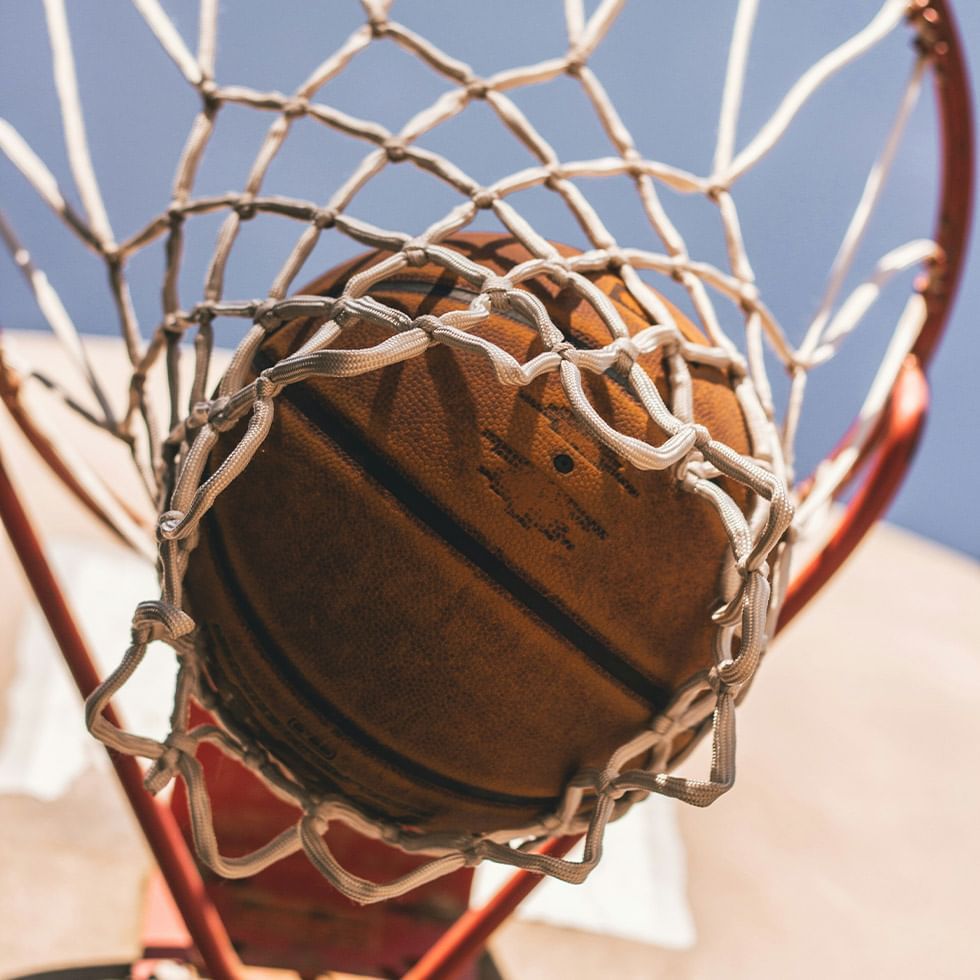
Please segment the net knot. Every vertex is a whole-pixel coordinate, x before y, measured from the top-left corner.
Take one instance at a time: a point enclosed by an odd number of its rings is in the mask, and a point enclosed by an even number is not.
[[[334,226],[337,218],[337,214],[336,210],[329,208],[321,208],[316,210],[311,223],[320,230],[328,229]]]
[[[627,163],[629,175],[635,178],[644,175],[643,158],[639,151],[634,147],[630,147],[622,153],[623,160]]]
[[[411,239],[402,245],[402,252],[410,266],[417,268],[424,266],[428,260],[425,242],[419,239]]]
[[[171,731],[164,740],[164,744],[171,750],[178,754],[184,754],[192,756],[196,753],[197,745],[197,740],[187,732]]]
[[[665,713],[656,716],[651,722],[648,727],[652,731],[662,738],[666,738],[674,729],[676,725],[676,721]]]
[[[174,337],[181,337],[191,323],[186,315],[178,311],[165,314],[161,326],[163,332]]]
[[[381,145],[387,155],[389,161],[395,163],[404,161],[407,156],[407,146],[405,140],[396,136],[391,136],[383,141]]]
[[[477,78],[473,78],[466,82],[465,89],[468,97],[472,99],[485,99],[490,91],[490,85],[483,79]]]
[[[717,697],[729,690],[729,686],[723,678],[719,668],[722,665],[714,665],[708,669],[706,680],[708,685]],[[730,659],[721,663],[734,663]]]
[[[278,326],[281,320],[278,310],[278,304],[275,300],[269,299],[259,303],[254,312],[253,319],[254,323],[261,326],[266,330],[271,330]]]
[[[186,217],[183,208],[180,203],[175,201],[170,204],[167,210],[167,219],[171,228],[175,229],[182,225]]]
[[[431,337],[436,329],[443,325],[438,316],[431,314],[425,314],[415,318],[412,322],[412,326],[422,330]]]
[[[230,399],[226,396],[221,396],[211,401],[207,408],[207,422],[218,430],[226,420],[226,412]]]
[[[212,79],[205,79],[200,82],[198,88],[206,111],[212,111],[217,109],[221,105],[221,100],[217,83]]]
[[[281,391],[283,386],[272,379],[263,372],[255,381],[255,387],[256,399],[261,400],[274,399]]]
[[[476,867],[483,861],[487,854],[487,842],[481,839],[476,841],[469,846],[461,849],[465,867]]]
[[[621,373],[628,373],[633,364],[640,358],[641,352],[634,341],[631,337],[617,337],[610,345],[612,349],[617,355],[617,367]]]
[[[246,193],[239,196],[238,200],[232,206],[232,208],[243,222],[254,218],[256,211],[253,194]]]
[[[562,166],[558,163],[554,163],[549,165],[545,168],[549,176],[544,181],[545,186],[552,190],[556,190],[558,184],[566,178]]]
[[[555,284],[559,290],[563,290],[568,287],[570,278],[570,273],[566,260],[559,259],[548,263],[547,270],[547,275]]]
[[[764,579],[768,577],[769,571],[769,566],[764,555],[754,555],[750,552],[736,558],[735,566],[737,573],[747,582],[752,576],[759,576]]]
[[[335,299],[329,311],[329,318],[341,325],[352,316],[348,301],[348,298],[343,295]],[[352,314],[356,317],[356,313]]]
[[[489,274],[485,277],[480,291],[488,296],[490,303],[491,309],[499,311],[508,309],[510,305],[509,293],[514,288],[510,280],[505,277]]]
[[[211,403],[207,401],[200,401],[193,404],[187,418],[186,423],[188,429],[197,429],[204,425],[208,420]]]
[[[572,356],[576,350],[575,346],[566,340],[562,340],[551,347],[551,352],[556,354],[563,360],[573,361]]]
[[[192,322],[198,323],[202,327],[209,326],[215,318],[215,312],[211,303],[203,301],[194,305],[187,315],[187,319]]]
[[[759,290],[756,284],[752,282],[743,282],[740,287],[739,292],[739,299],[742,310],[747,313],[751,313],[757,308],[759,300]]]
[[[389,31],[389,23],[388,19],[384,14],[376,12],[371,12],[368,18],[368,22],[373,39],[379,39],[385,36]]]
[[[144,786],[151,795],[156,795],[171,779],[180,762],[182,755],[194,756],[197,746],[196,740],[191,736],[182,732],[171,732],[163,742],[165,749],[147,773],[144,779]]]
[[[498,193],[488,188],[479,188],[471,194],[471,200],[476,208],[486,210],[492,208],[499,197]]]
[[[743,683],[749,679],[753,671],[751,661],[747,658],[740,656],[736,656],[724,660],[710,668],[708,678],[709,682],[719,695],[728,692],[736,694]]]
[[[687,267],[690,262],[690,257],[686,251],[679,251],[669,257],[670,269],[670,275],[676,282],[683,283]]]
[[[161,513],[158,519],[156,531],[158,539],[163,541],[175,539],[178,535],[180,528],[180,524],[185,515],[182,511],[176,510],[171,510]]]
[[[614,784],[620,775],[619,770],[612,768],[605,768],[599,775],[596,782],[596,793],[601,796],[605,796],[613,800],[619,800],[625,793],[627,789],[618,787]]]
[[[308,110],[309,103],[307,98],[300,96],[296,96],[288,99],[284,102],[282,111],[286,117],[293,118],[304,116]]]
[[[571,77],[576,78],[580,76],[582,71],[586,65],[587,59],[584,53],[580,50],[576,50],[569,53],[566,63],[565,72]]]
[[[613,243],[605,249],[607,257],[607,268],[613,272],[619,272],[624,266],[628,264],[628,261],[622,250]]]
[[[688,492],[696,492],[704,477],[703,473],[699,469],[698,464],[702,461],[703,457],[695,451],[686,459],[680,461],[677,466],[676,475],[682,489]]]
[[[194,621],[187,613],[162,600],[143,601],[138,605],[132,620],[132,633],[134,642],[146,643],[161,639],[173,640],[190,633],[195,627]]]

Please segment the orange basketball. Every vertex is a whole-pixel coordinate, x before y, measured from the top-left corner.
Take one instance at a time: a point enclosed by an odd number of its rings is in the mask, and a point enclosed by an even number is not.
[[[678,687],[713,664],[711,615],[729,542],[714,508],[683,488],[671,472],[639,471],[594,440],[577,424],[555,371],[521,388],[500,385],[486,359],[436,344],[421,356],[356,378],[309,380],[286,387],[276,399],[273,428],[256,456],[207,513],[185,577],[188,608],[196,620],[206,680],[226,721],[263,748],[314,794],[341,793],[369,813],[415,829],[488,830],[521,826],[554,809],[568,779],[584,766],[598,766],[664,708]],[[468,308],[474,289],[436,265],[404,269],[370,291],[371,296],[414,317]],[[743,454],[750,449],[744,418],[724,373],[693,365],[695,417],[717,438]],[[605,325],[579,294],[542,277],[520,286],[538,296],[571,345],[599,348],[611,340]],[[618,431],[658,444],[665,439],[615,369],[598,376],[585,371],[586,393],[601,415]],[[544,349],[535,328],[513,314],[494,312],[476,331],[524,362]],[[470,234],[445,243],[499,274],[530,257],[512,238]],[[320,323],[309,319],[288,322],[268,337],[252,366],[255,374],[297,349]],[[634,333],[649,324],[619,277],[608,273],[593,276]],[[386,257],[373,252],[327,274],[304,292],[338,295],[351,275]],[[340,346],[366,348],[388,336],[382,328],[361,321],[345,326]],[[669,403],[669,377],[659,355],[645,355],[640,361]],[[245,421],[222,435],[208,465],[213,470],[239,442]],[[747,502],[744,487],[721,481],[743,511]],[[685,337],[704,342],[694,325],[674,311]]]

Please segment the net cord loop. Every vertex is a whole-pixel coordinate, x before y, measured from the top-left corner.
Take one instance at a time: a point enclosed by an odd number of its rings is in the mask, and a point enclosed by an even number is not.
[[[936,242],[921,238],[893,247],[849,295],[840,298],[935,53],[925,32],[883,150],[874,161],[801,345],[795,346],[756,282],[733,188],[787,133],[803,107],[827,80],[880,43],[908,16],[906,0],[885,0],[865,27],[805,70],[748,144],[738,151],[736,137],[758,0],[741,0],[736,14],[710,174],[703,176],[644,155],[589,61],[623,8],[623,0],[603,0],[588,17],[581,0],[565,1],[565,54],[483,75],[390,17],[390,1],[362,0],[366,19],[289,94],[215,82],[218,0],[202,0],[195,56],[157,0],[132,2],[181,77],[202,97],[178,159],[168,202],[117,246],[89,153],[64,1],[44,0],[70,172],[84,213],[75,212],[48,167],[9,122],[0,119],[0,148],[41,200],[106,265],[113,304],[132,369],[123,413],[117,413],[57,292],[0,214],[0,235],[88,394],[84,400],[40,370],[23,372],[25,387],[40,388],[129,446],[156,510],[161,598],[139,605],[128,650],[86,704],[86,725],[111,749],[151,761],[145,783],[157,793],[177,774],[186,783],[195,845],[205,865],[224,877],[246,877],[299,850],[344,894],[361,904],[392,898],[457,868],[491,860],[579,883],[600,861],[604,828],[638,799],[652,792],[704,807],[726,791],[735,778],[735,705],[763,657],[787,585],[791,544],[809,533],[857,465],[886,411],[889,397],[930,313],[925,294],[910,296],[855,424],[838,452],[802,491],[793,484],[793,446],[811,372],[835,356],[894,277],[921,263],[934,272],[946,258]],[[283,389],[311,378],[349,378],[416,358],[436,344],[489,363],[498,384],[520,387],[555,372],[576,421],[601,444],[636,468],[661,471],[709,508],[730,542],[713,613],[715,664],[684,683],[664,710],[613,752],[603,767],[585,768],[571,778],[553,809],[525,825],[482,834],[427,833],[372,818],[341,797],[315,798],[220,711],[203,682],[190,618],[182,609],[183,578],[203,516],[261,448]],[[199,747],[207,743],[258,774],[278,797],[301,808],[304,817],[249,854],[225,858],[218,847]],[[398,131],[330,105],[330,83],[375,44],[396,46],[450,85],[431,104],[420,107]],[[363,145],[364,153],[345,179],[320,202],[264,192],[274,161],[298,125],[322,127]],[[611,147],[609,155],[565,161],[509,93],[562,76],[580,85]],[[419,141],[468,109],[481,100],[531,161],[483,184]],[[168,645],[180,661],[169,732],[163,742],[119,729],[104,717],[110,701],[134,674],[154,641]],[[411,168],[462,198],[420,230],[381,228],[351,213],[365,187],[391,167]],[[226,103],[273,114],[240,191],[194,197],[199,170]],[[256,216],[277,215],[297,222],[301,231],[260,299],[226,298],[229,265]],[[393,882],[369,882],[340,867],[323,836],[334,821],[432,860]],[[393,254],[349,279],[340,297],[287,295],[326,233]],[[426,263],[445,270],[471,298],[464,309],[413,318],[377,298],[386,281]],[[692,375],[701,366],[723,371],[731,382],[748,426],[752,452],[744,455],[719,441],[695,418]],[[588,399],[582,373],[619,372],[664,439],[656,444],[613,429]],[[619,245],[587,192],[591,180],[628,179],[660,251]],[[713,202],[725,242],[725,269],[694,256],[659,195],[663,188]],[[493,215],[532,257],[501,276],[445,244],[483,213]],[[609,340],[596,350],[574,346],[528,287],[537,278],[574,291],[602,322]],[[161,239],[166,262],[158,320],[144,339],[129,292],[127,260]],[[517,196],[531,190],[552,194],[582,230],[589,247],[567,258],[516,207]],[[196,303],[180,302],[186,221],[208,214],[224,214]],[[480,334],[488,317],[499,310],[528,322],[542,340],[544,351],[522,362]],[[246,383],[258,350],[277,329],[299,317],[321,321],[300,348]],[[687,340],[649,280],[667,276],[683,288],[705,341]],[[631,336],[618,309],[589,277],[616,273],[650,324]],[[704,780],[670,774],[697,736],[711,729],[712,760]],[[213,353],[224,320],[250,321],[214,392]],[[542,836],[585,832],[580,862],[533,852]],[[344,332],[355,321],[368,321],[387,335],[370,348],[348,346]],[[205,478],[209,458],[220,436],[247,419],[231,453]],[[147,390],[154,371],[167,375],[169,396],[164,426]],[[662,395],[639,359],[657,353],[665,363],[670,396]],[[789,396],[779,407],[768,373],[769,356],[790,376]],[[747,489],[750,501],[744,513],[718,482],[720,476]],[[217,713],[217,723],[189,728],[194,701]],[[187,391],[179,380],[181,355],[191,346],[194,363]],[[623,768],[647,753],[645,768]]]

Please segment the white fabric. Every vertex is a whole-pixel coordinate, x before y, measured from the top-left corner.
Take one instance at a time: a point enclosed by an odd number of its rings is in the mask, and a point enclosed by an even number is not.
[[[108,766],[104,747],[92,739],[85,728],[83,702],[38,607],[32,603],[27,608],[15,642],[13,679],[6,693],[6,724],[0,734],[0,793],[28,795],[44,801],[54,800],[66,793],[75,779],[91,766]],[[115,666],[115,649],[126,642],[130,627],[130,610],[156,583],[152,567],[123,548],[79,539],[60,539],[49,543],[48,553],[103,675]],[[135,730],[163,737],[168,733],[169,695],[174,685],[175,667],[172,651],[163,647],[159,656],[148,656],[140,673],[119,697],[121,711]]]
[[[698,937],[688,896],[686,851],[677,822],[678,801],[655,795],[608,827],[603,843],[603,859],[580,888],[569,888],[555,879],[545,879],[518,908],[516,918],[627,939],[675,950],[692,949]],[[485,903],[512,874],[511,869],[488,861],[476,869],[470,904],[477,907]],[[570,854],[571,860],[582,860],[582,842]]]

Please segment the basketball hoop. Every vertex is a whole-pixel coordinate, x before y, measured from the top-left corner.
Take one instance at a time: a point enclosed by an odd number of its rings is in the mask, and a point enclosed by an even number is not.
[[[811,64],[744,146],[736,136],[758,3],[741,0],[734,23],[713,160],[705,175],[650,156],[632,136],[590,61],[611,32],[624,4],[605,0],[589,15],[577,0],[564,4],[568,46],[558,57],[483,75],[396,20],[390,1],[362,0],[366,20],[289,95],[217,81],[218,4],[203,0],[196,53],[155,0],[133,4],[201,106],[183,145],[169,199],[154,202],[120,242],[112,230],[89,154],[64,2],[45,0],[55,75],[78,210],[25,138],[0,119],[0,147],[30,187],[103,264],[131,370],[123,400],[103,387],[68,312],[9,221],[0,216],[0,232],[49,327],[70,355],[76,378],[54,378],[0,342],[0,392],[11,415],[54,474],[123,541],[158,560],[162,591],[136,609],[132,644],[111,677],[83,676],[89,728],[113,752],[150,761],[144,784],[155,794],[180,775],[187,789],[197,859],[219,876],[244,878],[299,850],[344,895],[360,903],[383,901],[486,859],[580,883],[599,860],[605,825],[652,792],[706,806],[733,785],[736,712],[771,638],[827,581],[886,506],[907,468],[926,414],[926,369],[942,331],[959,281],[971,202],[972,138],[962,55],[946,0],[885,0],[862,28]],[[725,552],[711,557],[713,601],[701,625],[712,657],[671,682],[658,709],[589,756],[549,800],[492,820],[473,806],[429,812],[417,801],[400,816],[360,761],[343,767],[329,745],[320,771],[304,766],[315,739],[294,716],[292,743],[235,687],[207,611],[230,564],[216,557],[215,527],[235,494],[245,494],[277,445],[285,402],[303,392],[338,392],[358,378],[412,376],[437,348],[455,360],[476,402],[544,389],[564,399],[556,431],[618,485],[651,473],[711,525]],[[905,28],[913,39],[907,83],[808,323],[793,331],[771,309],[749,259],[738,185],[783,145],[799,116],[829,82]],[[889,284],[918,272],[852,425],[808,478],[797,475],[797,443],[812,378],[846,349]],[[925,81],[931,76],[938,94],[941,159],[935,232],[891,247],[854,285],[861,248]],[[301,811],[301,819],[249,854],[228,857],[215,835],[201,746],[216,747]],[[367,52],[385,48],[417,60],[448,87],[397,131],[334,106],[330,87]],[[327,198],[278,193],[270,169],[298,126],[320,126],[364,148],[354,168]],[[576,160],[560,155],[520,105],[516,93],[561,77],[579,85],[608,142],[605,154]],[[161,741],[129,732],[116,721],[109,706],[156,640],[171,646],[180,664],[170,734]],[[533,582],[561,614],[565,640],[578,649],[595,624],[569,600],[559,563],[521,566],[462,503],[450,516],[480,545],[479,574],[514,592],[506,575]],[[479,103],[525,153],[526,165],[481,182],[425,141]],[[417,228],[381,227],[356,215],[356,203],[380,176],[397,168],[437,181],[455,202]],[[240,192],[197,193],[199,172],[228,106],[272,118]],[[56,399],[128,448],[146,499],[124,499],[44,420],[47,400]],[[285,218],[300,231],[260,298],[226,296],[231,259],[255,216]],[[340,865],[323,836],[335,823],[430,860],[392,882],[369,881]],[[165,253],[161,316],[148,337],[141,330],[128,275],[133,260],[156,243]],[[631,185],[649,237],[639,245],[620,242],[588,192],[614,180]],[[665,201],[676,193],[712,207],[725,251],[722,264],[693,251]],[[422,469],[410,470],[395,445],[369,475],[387,494],[393,471],[422,498],[411,519],[434,527],[427,508],[449,508]],[[199,296],[188,302],[183,279],[190,226],[210,215],[222,216]],[[531,193],[551,195],[581,232],[583,248],[558,246],[559,234],[527,218],[518,205]],[[311,257],[326,236],[341,237],[364,254],[312,289]],[[706,778],[679,776],[672,771],[709,731],[714,752]],[[740,430],[721,439],[705,391],[723,385]],[[3,517],[24,556],[34,548],[11,489],[1,495]],[[217,377],[212,367],[217,336],[238,320],[245,324],[227,370]],[[66,609],[48,603],[68,656],[80,656]],[[587,840],[582,861],[569,861],[548,839],[581,835]],[[603,383],[643,415],[643,427],[627,429]],[[32,551],[35,587],[50,596],[57,587]],[[150,391],[152,376],[164,377],[168,396],[161,412]],[[385,420],[405,446],[423,433]],[[506,341],[515,322],[528,340],[518,353]],[[649,667],[624,654],[631,682]],[[529,446],[514,440],[491,451],[521,455]],[[194,706],[210,711],[215,723],[192,724]],[[454,953],[485,935],[478,922]],[[390,793],[414,801],[399,774]],[[574,464],[570,449],[553,467],[566,474]],[[360,409],[336,405],[340,426]],[[488,257],[502,241],[506,262]],[[188,870],[171,867],[171,885]]]

